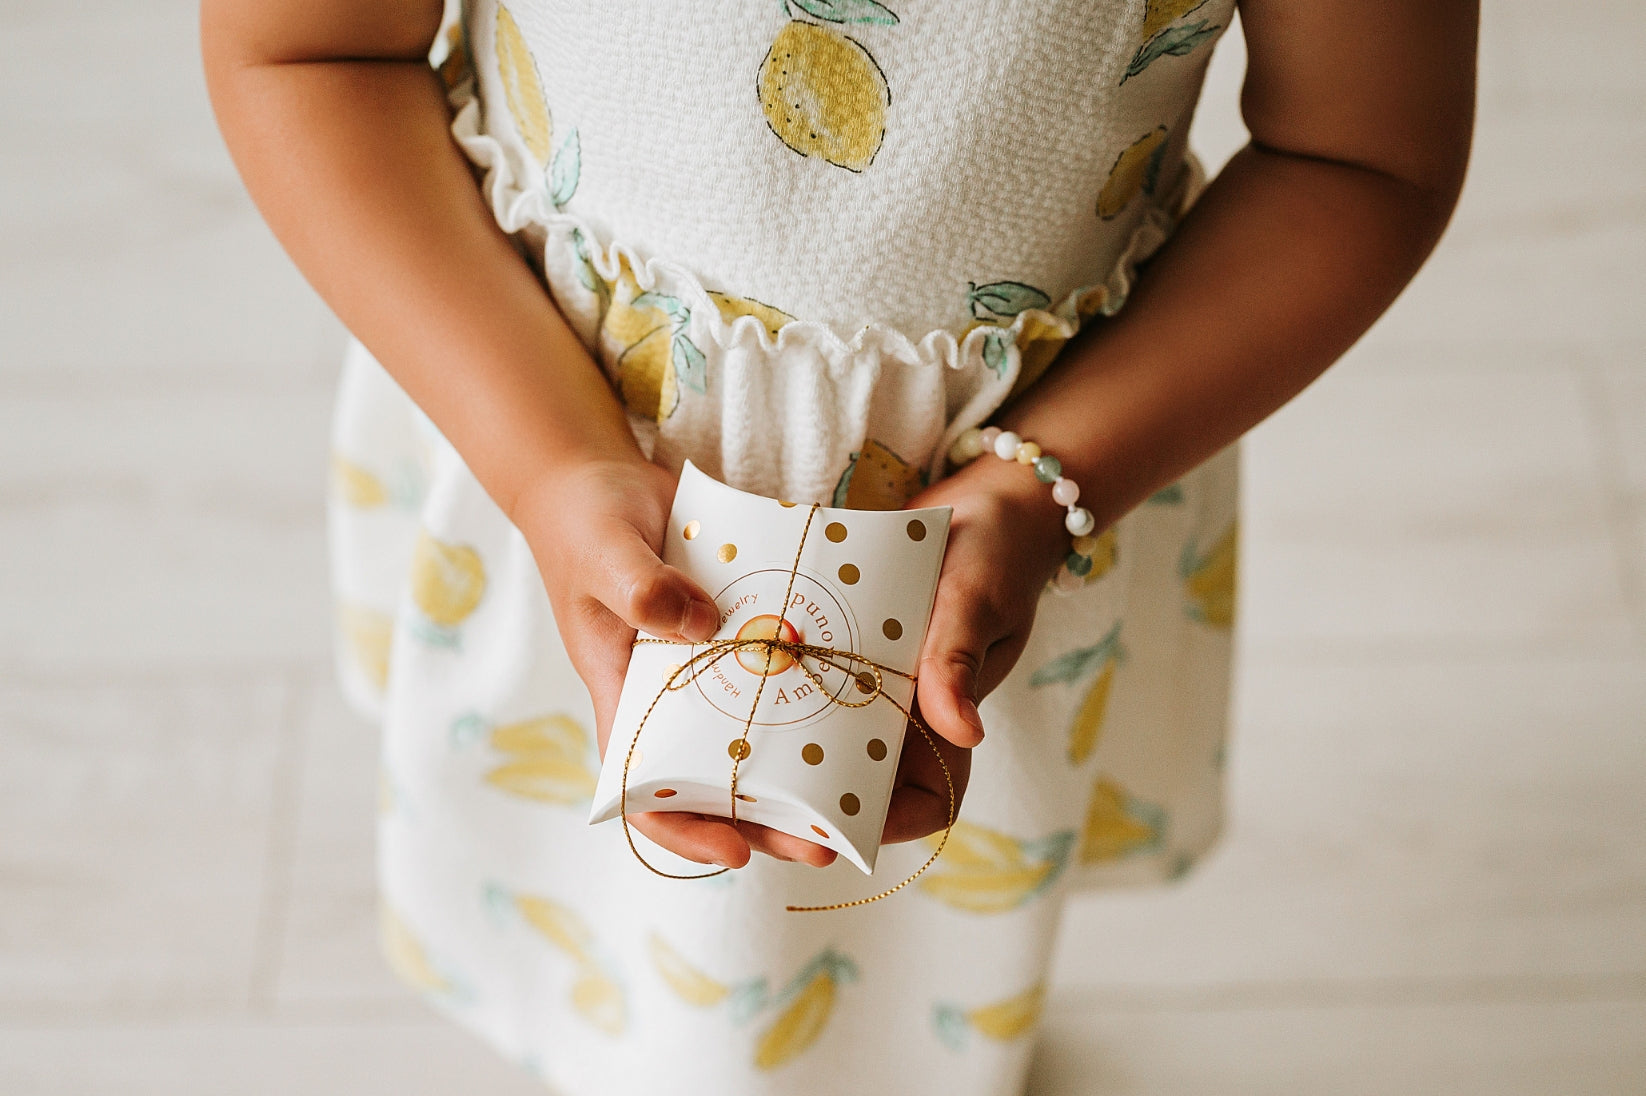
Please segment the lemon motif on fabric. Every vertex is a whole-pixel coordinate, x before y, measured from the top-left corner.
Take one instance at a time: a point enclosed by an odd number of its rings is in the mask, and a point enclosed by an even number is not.
[[[792,20],[777,33],[757,73],[757,97],[769,128],[788,148],[805,157],[817,157],[856,173],[868,168],[885,137],[886,113],[891,101],[890,88],[876,60],[863,45],[826,24],[896,25],[898,17],[889,9],[873,0],[783,0],[784,13]],[[794,8],[825,23],[821,24],[796,18]]]
[[[1146,0],[1141,44],[1122,77],[1121,83],[1141,73],[1162,56],[1186,56],[1208,40],[1214,39],[1223,27],[1211,24],[1209,19],[1180,24],[1176,22],[1204,7],[1208,0]]]
[[[486,570],[478,553],[470,546],[443,543],[424,531],[420,533],[413,551],[410,573],[412,599],[425,618],[415,630],[418,637],[433,645],[454,647],[458,645],[458,628],[479,606],[487,587]]]
[[[999,378],[1008,368],[1013,323],[1018,323],[1016,338],[1019,355],[1019,369],[1008,399],[1041,378],[1071,337],[1092,317],[1104,312],[1109,296],[1106,285],[1082,286],[1054,306],[1048,293],[1027,283],[1007,280],[982,284],[969,283],[968,304],[974,320],[966,329],[965,334],[982,327],[990,328],[984,338],[982,353],[984,364]]]
[[[574,962],[576,974],[569,994],[573,1009],[583,1020],[607,1035],[622,1035],[627,1028],[628,1010],[626,993],[613,972],[613,964],[598,946],[594,935],[582,917],[566,906],[544,897],[522,893],[512,894],[497,884],[488,884],[484,893],[485,902],[495,919],[505,922],[517,918],[536,934]]]
[[[1096,207],[1098,217],[1108,220],[1118,216],[1139,193],[1153,195],[1157,188],[1167,145],[1168,129],[1163,124],[1139,138],[1118,156],[1099,195]]]
[[[699,1009],[713,1009],[725,1004],[734,1022],[742,1023],[766,1008],[770,999],[767,980],[762,977],[731,985],[717,980],[687,960],[660,935],[654,932],[649,938],[649,952],[654,968],[676,997],[686,1004]]]
[[[701,394],[707,392],[707,359],[688,335],[691,311],[679,298],[657,291],[641,290],[626,256],[622,257],[618,277],[607,285],[608,306],[601,327],[602,352],[614,365],[621,397],[630,412],[661,422],[673,414],[679,402],[682,388]]]
[[[753,317],[765,327],[769,335],[775,340],[780,329],[786,324],[794,321],[795,317],[775,307],[760,301],[711,290],[706,293],[716,306],[725,322],[729,325],[739,318],[745,316]]]
[[[338,605],[337,626],[340,640],[349,660],[380,693],[387,687],[394,635],[394,618],[389,614],[347,602]]]
[[[834,507],[862,510],[899,510],[925,485],[922,470],[905,461],[894,452],[876,440],[868,439],[861,451],[852,454],[848,465],[837,483],[831,502]]]
[[[427,993],[450,994],[456,991],[455,983],[438,969],[430,960],[420,939],[399,915],[386,903],[379,903],[379,943],[386,960],[396,975],[411,987]]]
[[[1121,623],[1116,623],[1106,636],[1094,645],[1072,650],[1041,667],[1031,676],[1030,686],[1041,687],[1056,684],[1073,684],[1086,678],[1095,668],[1096,672],[1069,727],[1067,747],[1067,756],[1072,765],[1082,765],[1092,754],[1099,742],[1106,719],[1117,666],[1126,656],[1120,641]]]
[[[495,42],[499,75],[503,84],[505,101],[522,142],[545,175],[549,198],[556,208],[563,207],[575,193],[580,173],[580,142],[575,127],[553,154],[553,121],[535,61],[516,21],[506,6],[500,4],[497,8]]]
[[[484,780],[497,790],[549,805],[582,805],[592,800],[598,777],[591,760],[593,737],[581,723],[565,714],[552,714],[529,720],[491,727],[475,712],[456,719],[450,732],[454,746],[461,748],[484,738],[492,749],[505,759],[485,773]]]
[[[333,497],[351,509],[369,510],[390,506],[414,510],[424,498],[426,487],[422,473],[411,463],[404,464],[388,477],[380,475],[338,453],[332,453],[330,465],[330,492]]]
[[[817,956],[800,971],[777,997],[776,1004],[783,1008],[775,1020],[759,1037],[755,1046],[754,1065],[761,1070],[774,1070],[790,1062],[812,1046],[823,1033],[834,1010],[839,986],[856,980],[858,973],[856,964],[830,948]]]
[[[1192,538],[1185,546],[1179,564],[1179,571],[1185,587],[1188,614],[1193,618],[1219,630],[1232,628],[1235,616],[1238,561],[1238,521],[1232,523],[1202,556]]]
[[[1095,783],[1088,804],[1079,856],[1082,863],[1087,865],[1114,861],[1158,848],[1164,836],[1167,820],[1165,812],[1160,806],[1137,799],[1109,777],[1100,776]]]
[[[1026,841],[974,824],[961,821],[955,823],[942,854],[917,884],[925,894],[961,911],[984,914],[1003,913],[1017,908],[1048,890],[1066,868],[1075,838],[1074,831],[1059,831],[1039,840]],[[940,834],[925,839],[935,849]]]
[[[969,1009],[953,1004],[941,1003],[934,1007],[933,1025],[940,1040],[956,1051],[966,1049],[972,1032],[999,1042],[1009,1042],[1031,1033],[1039,1022],[1044,1008],[1046,989],[1045,983],[1037,983],[1019,994],[987,1005]]]

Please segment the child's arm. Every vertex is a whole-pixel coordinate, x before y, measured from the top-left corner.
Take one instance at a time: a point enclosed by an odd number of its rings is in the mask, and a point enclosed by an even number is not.
[[[1052,371],[995,420],[1058,457],[1102,528],[1231,442],[1305,388],[1357,339],[1396,297],[1435,245],[1455,205],[1464,175],[1472,126],[1477,3],[1466,0],[1241,0],[1250,63],[1241,104],[1253,140],[1221,172],[1152,263],[1123,311],[1070,342]],[[988,693],[1009,671],[1027,635],[1039,590],[1069,546],[1048,489],[1019,467],[984,457],[909,503],[957,507],[919,683],[923,712],[950,737],[959,736],[970,700]]]
[[[290,255],[322,296],[453,444],[490,495],[525,535],[540,565],[562,637],[595,702],[603,751],[636,627],[674,638],[707,639],[719,617],[708,594],[656,558],[673,490],[673,478],[642,458],[618,401],[598,367],[483,203],[467,162],[449,135],[449,107],[426,58],[441,17],[441,0],[202,0],[202,37],[209,87],[223,133],[253,198]],[[706,821],[681,813],[635,815],[634,825],[656,841],[689,858],[741,866],[753,847],[814,864],[834,856],[815,844],[758,827]]]

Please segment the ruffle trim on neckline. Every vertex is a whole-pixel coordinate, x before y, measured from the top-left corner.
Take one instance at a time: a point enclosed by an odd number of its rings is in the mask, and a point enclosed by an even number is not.
[[[604,242],[584,218],[556,207],[540,171],[531,180],[522,180],[509,148],[482,127],[482,105],[471,75],[450,90],[449,101],[455,112],[450,132],[471,162],[483,171],[481,190],[499,225],[511,235],[530,229],[545,233],[544,252],[564,241],[570,247],[582,240],[593,272],[610,283],[621,276],[625,263],[641,290],[650,290],[662,282],[703,320],[702,327],[722,350],[754,342],[768,355],[802,345],[837,368],[871,355],[912,365],[941,366],[955,371],[981,363],[1000,379],[1017,378],[1021,347],[1042,340],[1059,344],[1074,336],[1091,316],[1116,314],[1131,294],[1138,268],[1166,240],[1203,185],[1204,175],[1196,158],[1187,153],[1176,187],[1149,207],[1104,280],[1075,288],[1047,308],[1024,308],[1004,322],[981,321],[959,337],[945,327],[931,330],[916,340],[892,325],[876,322],[865,325],[847,340],[826,323],[797,318],[781,323],[774,336],[763,320],[750,314],[727,318],[693,271],[662,257],[644,257],[623,241]]]

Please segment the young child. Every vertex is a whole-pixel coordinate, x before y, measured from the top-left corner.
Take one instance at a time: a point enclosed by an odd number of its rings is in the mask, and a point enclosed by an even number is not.
[[[398,970],[451,1015],[566,1094],[934,1092],[963,1096],[1021,1092],[1062,902],[1072,887],[1180,874],[1218,830],[1236,538],[1235,439],[1319,376],[1391,302],[1436,242],[1460,191],[1472,119],[1476,5],[1468,0],[1240,0],[1250,65],[1242,105],[1253,140],[1204,188],[1185,141],[1210,52],[1235,15],[1235,0],[694,0],[470,0],[444,30],[439,0],[204,0],[204,48],[214,105],[249,189],[300,268],[358,338],[345,367],[335,433],[332,529],[345,690],[384,724],[380,853],[384,941]],[[763,828],[681,813],[637,814],[633,825],[679,858],[740,870],[698,883],[658,879],[633,861],[616,826],[584,823],[635,630],[703,640],[718,622],[711,596],[657,558],[676,475],[686,458],[741,490],[855,508],[951,505],[954,521],[919,675],[919,703],[966,798],[943,858],[915,884],[885,902],[831,914],[784,914],[782,906],[854,899],[877,888],[820,846]],[[925,859],[950,806],[939,766],[914,734],[899,765],[880,874],[893,881]]]

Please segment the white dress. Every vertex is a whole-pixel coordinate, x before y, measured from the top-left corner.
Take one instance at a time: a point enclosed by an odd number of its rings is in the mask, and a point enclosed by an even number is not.
[[[855,899],[917,867],[928,844],[889,847],[872,882],[844,863],[822,871],[767,860],[703,883],[661,880],[633,861],[617,824],[585,825],[598,766],[589,699],[565,656],[532,555],[451,447],[360,345],[347,359],[335,421],[331,523],[340,679],[351,702],[383,724],[380,860],[384,943],[397,970],[444,1011],[565,1094],[939,1092],[960,1096],[1021,1091],[1063,898],[1070,888],[1175,877],[1211,844],[1219,828],[1237,532],[1235,451],[1221,454],[1117,523],[1082,591],[1045,599],[1018,668],[981,706],[988,730],[949,849],[914,887],[868,908],[789,915],[782,906]],[[1044,372],[1069,335],[1122,307],[1139,263],[1166,239],[1200,184],[1184,142],[1210,51],[1232,15],[1233,0],[1025,0],[987,5],[938,0],[471,0],[454,26],[446,74],[457,141],[482,172],[485,200],[533,261],[558,307],[608,371],[651,458],[676,469],[686,458],[737,488],[792,500],[893,509],[939,475],[951,440]]]

